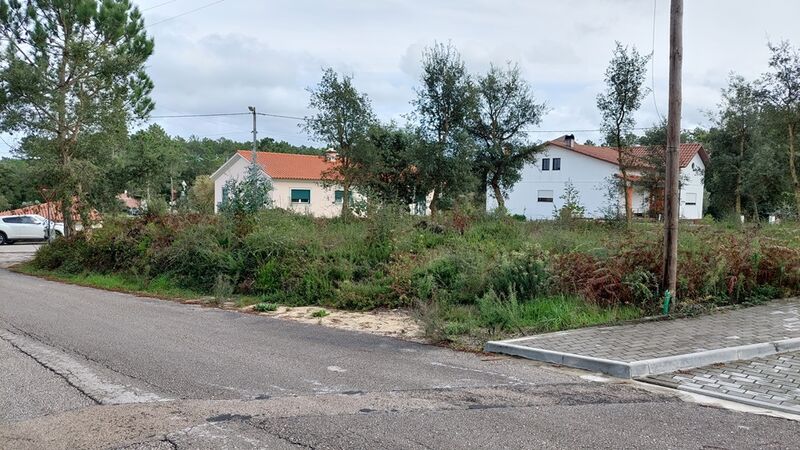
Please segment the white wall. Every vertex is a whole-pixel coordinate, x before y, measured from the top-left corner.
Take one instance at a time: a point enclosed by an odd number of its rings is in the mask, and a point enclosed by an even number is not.
[[[335,217],[341,212],[341,204],[335,204],[335,188],[323,189],[321,182],[310,180],[299,180],[271,179],[273,189],[271,193],[271,198],[274,206],[302,213],[311,214],[318,217]],[[222,189],[226,182],[231,179],[242,180],[246,174],[250,162],[240,157],[234,157],[234,159],[224,172],[220,173],[214,181],[215,212],[219,211],[218,206],[222,199]],[[291,203],[291,189],[310,189],[310,203]]]
[[[271,197],[274,206],[304,214],[310,214],[316,217],[335,217],[341,213],[341,203],[335,203],[335,190],[340,189],[336,187],[324,188],[322,182],[313,180],[303,180],[271,179],[272,186]],[[230,164],[214,181],[214,204],[215,212],[218,212],[218,206],[222,199],[222,189],[226,182],[231,179],[242,180],[246,174],[250,162],[243,158],[236,156]],[[291,203],[291,189],[306,189],[310,191],[310,203]],[[354,193],[354,198],[359,199],[358,195]]]
[[[533,220],[554,218],[554,209],[560,209],[564,202],[560,197],[564,193],[565,183],[569,180],[579,193],[579,200],[586,210],[586,217],[599,218],[603,216],[602,212],[609,203],[606,198],[607,186],[606,179],[619,173],[617,165],[552,145],[537,157],[537,162],[524,166],[521,180],[509,191],[505,206],[511,214],[523,214],[527,218]],[[704,165],[699,155],[695,155],[689,165],[681,170],[682,179],[681,200],[681,219],[701,219],[703,212],[704,180]],[[633,192],[633,210],[636,214],[648,212],[647,192],[638,189]],[[553,203],[537,202],[539,190],[553,191]],[[551,171],[541,171],[541,162],[543,158],[551,158]],[[497,208],[497,202],[489,188],[488,210]],[[552,171],[552,158],[561,158],[561,171]],[[620,213],[624,213],[624,198],[618,194]],[[691,199],[693,193],[696,205],[686,205],[687,199]],[[640,175],[637,171],[630,175]]]
[[[579,193],[580,203],[586,208],[586,217],[602,217],[601,211],[607,202],[605,195],[607,190],[605,179],[619,172],[616,165],[552,145],[539,154],[535,163],[525,165],[522,172],[522,178],[510,191],[506,200],[506,209],[513,214],[521,214],[530,220],[553,218],[555,208],[561,208],[564,202],[559,198],[564,192],[565,183],[569,180]],[[541,171],[541,162],[542,158],[551,158],[551,170],[552,168],[552,158],[561,158],[561,171]],[[553,190],[553,203],[537,202],[538,190]],[[497,203],[490,191],[488,206],[490,210],[496,208]],[[642,199],[634,194],[634,207],[641,207]]]
[[[310,180],[299,180],[273,179],[273,189],[272,193],[273,205],[276,207],[294,211],[299,213],[312,215],[316,217],[337,217],[341,212],[341,203],[335,203],[335,193],[336,187],[324,188],[321,182]],[[291,203],[291,189],[305,189],[310,190],[310,203]]]
[[[680,194],[680,217],[683,219],[701,219],[703,215],[704,181],[704,173],[705,167],[701,157],[697,153],[686,167],[681,169],[682,184]],[[694,198],[696,205],[686,205],[687,201]]]
[[[237,155],[233,157],[233,161],[228,160],[225,164],[232,163],[224,172],[220,173],[216,179],[214,179],[214,209],[215,213],[218,212],[218,207],[222,199],[222,188],[229,179],[242,180],[245,175],[250,162]]]

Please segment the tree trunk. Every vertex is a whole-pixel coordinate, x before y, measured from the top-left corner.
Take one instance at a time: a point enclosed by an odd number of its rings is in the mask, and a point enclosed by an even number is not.
[[[759,220],[759,210],[757,201],[756,201],[754,197],[753,201],[754,215],[754,222],[758,222]]]
[[[492,177],[491,184],[495,198],[496,198],[499,212],[504,214],[506,211],[505,205],[505,201],[500,188],[499,181],[497,177]]]
[[[343,194],[342,203],[341,217],[345,218],[349,218],[352,214],[351,215],[350,200],[349,198],[350,194],[350,182],[346,182],[342,184],[342,189]]]
[[[60,206],[64,223],[64,236],[67,237],[71,236],[74,232],[74,228],[75,226],[72,213],[72,200],[69,195],[65,195],[61,200],[61,204]]]
[[[430,205],[431,217],[436,217],[438,213],[439,207],[438,203],[440,192],[438,184],[434,188]]]
[[[632,199],[629,193],[629,186],[628,179],[627,170],[621,167],[620,170],[622,177],[622,183],[623,187],[622,191],[624,198],[625,212],[626,222],[627,226],[631,226],[633,217],[632,206]]]
[[[744,163],[744,135],[740,136],[739,155],[739,160],[737,170],[736,182],[735,195],[735,210],[738,218],[741,214],[742,210],[742,167]]]
[[[480,174],[479,178],[476,195],[475,196],[475,201],[477,208],[483,212],[487,212],[487,198],[488,180],[487,182],[488,174],[485,170]]]
[[[796,211],[800,214],[800,180],[797,173],[795,161],[795,124],[791,122],[788,126],[789,147],[788,145],[789,153],[789,168],[794,190],[796,206]]]

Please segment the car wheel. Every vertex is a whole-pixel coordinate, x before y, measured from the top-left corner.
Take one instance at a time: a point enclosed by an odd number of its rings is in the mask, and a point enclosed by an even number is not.
[[[0,245],[3,245],[9,243],[7,240],[6,236],[4,233],[0,232]]]

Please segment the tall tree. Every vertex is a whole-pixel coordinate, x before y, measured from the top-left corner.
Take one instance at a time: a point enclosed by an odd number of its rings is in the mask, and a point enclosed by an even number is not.
[[[753,85],[741,76],[731,74],[727,87],[722,90],[722,101],[719,107],[719,113],[716,119],[716,125],[730,135],[734,144],[735,148],[728,151],[721,151],[719,155],[715,155],[715,164],[727,165],[727,175],[734,179],[734,209],[737,215],[742,215],[742,198],[744,194],[744,185],[748,170],[752,168],[750,162],[755,142],[760,110],[760,104],[757,98],[757,92]]]
[[[199,175],[192,183],[188,196],[188,200],[190,208],[198,212],[205,214],[212,214],[214,211],[214,181],[207,175]]]
[[[18,208],[27,204],[34,203],[38,201],[43,201],[41,195],[37,192],[35,183],[31,173],[30,161],[21,159],[3,158],[0,161],[0,191],[0,197],[6,201],[0,201],[0,211]]]
[[[424,148],[419,135],[410,129],[398,128],[393,122],[387,125],[379,124],[373,125],[360,144],[357,159],[362,172],[358,179],[358,189],[378,202],[406,207],[425,197],[430,188],[420,170],[425,158],[422,154]]]
[[[142,196],[149,202],[153,199],[153,195],[160,196],[166,192],[173,190],[174,184],[180,181],[178,177],[185,162],[183,150],[178,141],[174,140],[156,123],[149,127],[136,133],[131,136],[124,158],[124,168],[127,175],[127,188]],[[172,191],[169,199],[174,201]]]
[[[468,154],[471,149],[467,144],[466,121],[474,106],[475,97],[471,80],[460,54],[452,44],[435,43],[432,47],[426,48],[423,54],[421,85],[416,91],[417,97],[412,103],[415,107],[421,125],[420,130],[427,142],[426,158],[421,169],[431,181],[433,196],[430,207],[431,212],[434,216],[442,205],[442,197],[446,191],[451,197],[468,186],[470,172],[469,161],[472,156]]]
[[[357,91],[352,82],[352,77],[347,75],[340,77],[332,68],[323,70],[323,76],[318,86],[309,89],[310,95],[309,108],[316,111],[314,115],[305,118],[303,128],[320,140],[334,146],[338,153],[337,163],[332,171],[326,175],[330,182],[340,184],[343,192],[342,207],[342,216],[347,217],[351,212],[350,200],[352,187],[360,171],[354,156],[355,146],[358,141],[376,121],[368,96]]]
[[[646,170],[642,170],[641,177],[635,184],[647,193],[648,214],[652,217],[657,217],[664,214],[663,206],[666,169],[666,144],[667,140],[666,127],[666,119],[654,124],[634,141],[640,146],[647,147],[648,151],[642,153],[639,159]],[[702,128],[698,127],[693,130],[682,130],[681,135],[681,142],[694,142],[703,143],[708,132]],[[682,175],[679,179],[679,186],[686,181]]]
[[[616,42],[616,46],[611,60],[605,74],[606,90],[597,96],[597,106],[601,113],[602,119],[602,128],[606,135],[607,142],[617,149],[618,155],[618,166],[620,173],[622,195],[624,199],[626,221],[630,225],[633,216],[630,189],[629,170],[634,166],[636,161],[630,149],[632,132],[635,122],[633,115],[640,107],[642,99],[649,91],[643,84],[645,80],[646,70],[646,65],[649,60],[649,55],[640,55],[634,46],[630,49],[619,42]]]
[[[492,189],[500,210],[505,210],[505,190],[514,185],[521,177],[520,173],[525,163],[534,159],[534,155],[541,147],[528,143],[525,128],[539,123],[545,110],[545,105],[536,103],[531,93],[529,85],[521,76],[518,66],[509,64],[505,70],[492,65],[487,73],[478,79],[476,85],[476,106],[470,115],[468,122],[469,131],[481,143],[481,148],[474,159],[480,182],[478,196],[485,211],[487,183]]]
[[[767,107],[772,116],[774,121],[780,125],[786,133],[786,152],[788,172],[792,182],[796,211],[800,214],[800,176],[797,169],[798,160],[797,155],[797,133],[800,122],[800,53],[787,41],[782,41],[778,44],[768,44],[771,54],[769,61],[770,71],[763,76],[764,88],[763,94],[767,103]]]
[[[3,39],[3,57],[0,61],[0,122],[8,129],[38,136],[46,140],[36,161],[49,167],[54,189],[61,201],[64,211],[71,211],[74,198],[81,206],[85,198],[84,173],[93,172],[93,157],[104,149],[81,144],[84,136],[122,127],[133,117],[144,117],[152,110],[153,104],[149,97],[153,85],[143,69],[146,61],[153,51],[153,41],[147,36],[141,14],[128,0],[75,0],[67,1],[33,0],[22,2],[18,0],[0,0],[0,35]],[[71,233],[74,227],[71,214],[65,214],[65,233]]]

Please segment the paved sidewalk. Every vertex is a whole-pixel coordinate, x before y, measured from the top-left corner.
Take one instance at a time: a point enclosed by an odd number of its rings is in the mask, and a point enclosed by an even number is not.
[[[505,353],[575,367],[599,371],[626,378],[645,376],[716,363],[754,358],[787,351],[800,350],[800,298],[773,301],[765,305],[722,312],[693,318],[648,322],[620,326],[588,328],[503,341],[489,342],[486,346],[487,351]]]
[[[719,364],[667,374],[655,375],[642,379],[644,381],[688,391],[762,407],[800,414],[800,352],[791,352],[750,360]]]

